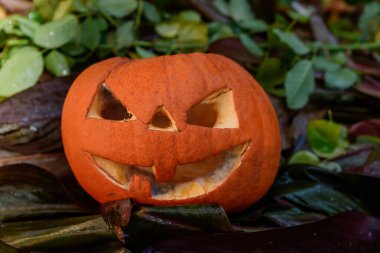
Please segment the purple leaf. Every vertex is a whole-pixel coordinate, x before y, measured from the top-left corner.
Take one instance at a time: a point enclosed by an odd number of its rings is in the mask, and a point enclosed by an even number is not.
[[[323,118],[327,111],[323,110],[318,110],[318,111],[313,108],[309,108],[307,109],[302,111],[295,116],[290,127],[290,134],[294,143],[295,148],[293,150],[298,151],[309,146],[307,145],[306,128],[308,122],[314,119],[319,119]]]
[[[380,246],[380,221],[375,218],[359,212],[346,212],[325,220],[309,224],[293,227],[259,232],[249,233],[212,234],[204,235],[178,237],[165,240],[159,241],[146,248],[143,252],[159,252],[163,253],[191,251],[192,252],[264,252],[269,253],[273,252],[312,253],[328,252],[341,253],[371,253],[379,252]]]
[[[380,137],[380,119],[369,119],[371,120],[367,120],[359,122],[350,127],[349,132],[349,136],[351,140],[355,140],[358,136],[362,135],[366,135]]]
[[[380,76],[380,63],[376,62],[378,61],[373,60],[368,56],[363,56],[353,55],[349,60],[349,64],[352,68],[360,71],[366,74],[377,75],[375,76]]]
[[[289,134],[287,129],[288,127],[289,115],[289,111],[286,107],[284,103],[278,98],[271,96],[270,95],[271,102],[276,111],[279,123],[280,128],[280,132],[282,148],[284,150],[291,148],[291,142]]]
[[[311,18],[311,26],[313,34],[317,41],[328,44],[337,44],[337,40],[334,36],[328,29],[324,21],[321,16],[317,15],[312,15]]]
[[[361,83],[357,86],[356,87],[357,90],[364,94],[378,98],[380,98],[380,79],[376,77],[367,75],[366,77],[365,75]]]
[[[210,45],[207,51],[209,53],[221,54],[238,62],[241,64],[258,64],[261,62],[261,58],[256,56],[249,52],[238,38],[225,38],[216,41]]]
[[[75,76],[60,78],[55,78],[48,81],[42,82],[31,88],[15,95],[7,99],[0,103],[0,148],[25,154],[39,153],[52,151],[61,148],[60,121],[62,107],[67,92]]]
[[[332,159],[332,161],[338,163],[344,171],[345,170],[350,169],[358,167],[361,167],[368,163],[368,161],[371,157],[372,155],[376,153],[376,149],[373,147],[367,146],[363,146],[365,147],[354,148],[356,149],[351,150],[344,154]]]

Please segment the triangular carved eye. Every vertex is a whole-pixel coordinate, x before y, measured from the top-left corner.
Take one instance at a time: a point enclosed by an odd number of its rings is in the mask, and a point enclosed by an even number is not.
[[[237,114],[235,109],[232,90],[225,88],[217,91],[211,94],[204,99],[199,103],[191,107],[188,112],[188,116],[187,123],[192,125],[196,125],[205,127],[216,128],[239,128],[239,122]]]
[[[100,118],[108,120],[120,121],[131,120],[135,119],[134,115],[128,111],[128,109],[124,107],[120,101],[116,98],[106,86],[104,82],[103,84],[99,86],[97,93],[93,99],[87,116],[90,118]]]
[[[149,125],[149,129],[153,130],[164,131],[169,131],[176,132],[177,130],[174,120],[164,106],[159,106],[156,110]]]

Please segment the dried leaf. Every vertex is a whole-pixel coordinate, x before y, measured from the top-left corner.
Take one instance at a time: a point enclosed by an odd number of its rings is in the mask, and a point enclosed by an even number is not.
[[[183,206],[151,207],[141,207],[133,211],[129,225],[122,229],[126,235],[125,238],[128,248],[135,249],[150,242],[159,238],[167,238],[173,236],[196,233],[203,233],[209,231],[221,232],[232,231],[232,227],[229,220],[224,211],[221,207],[213,205],[181,205]],[[140,236],[144,234],[144,238]]]
[[[70,203],[68,198],[59,181],[50,173],[35,166],[23,164],[0,167],[0,221],[17,220],[55,216],[60,215],[64,215],[83,214],[83,211],[76,206]]]
[[[101,216],[84,216],[82,217],[76,217],[56,219],[50,219],[31,221],[6,223],[4,227],[0,231],[0,237],[3,241],[12,246],[45,252],[71,252],[79,250],[87,249],[91,247],[100,247],[103,245],[107,245],[117,243],[121,244],[114,233],[113,229],[109,228]]]
[[[190,249],[195,252],[290,252],[299,253],[303,252],[314,253],[326,252],[345,253],[350,252],[361,253],[376,252],[380,247],[380,220],[358,212],[347,212],[322,221],[295,227],[285,228],[259,232],[249,233],[214,234],[177,237],[159,241],[147,247],[143,252],[154,252],[171,253],[182,252]]]
[[[60,128],[60,117],[64,99],[69,88],[75,76],[70,76],[62,78],[57,78],[43,82],[0,103],[0,148],[27,154],[45,152],[55,150],[61,147]]]

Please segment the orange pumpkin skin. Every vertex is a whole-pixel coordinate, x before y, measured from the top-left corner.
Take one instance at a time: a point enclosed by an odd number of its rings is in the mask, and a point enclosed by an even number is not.
[[[220,55],[195,53],[136,60],[129,60],[125,58],[112,58],[90,66],[74,81],[64,104],[62,119],[62,136],[66,156],[75,175],[79,182],[86,191],[101,203],[130,198],[139,203],[157,205],[197,204],[203,203],[219,204],[228,212],[241,211],[257,201],[267,192],[273,182],[279,165],[281,148],[278,124],[276,114],[266,94],[249,73],[236,63]],[[219,90],[225,90],[233,99],[233,108],[237,122],[232,126],[229,120],[231,111],[225,116],[226,120],[218,127],[202,126],[189,123],[189,109]],[[133,120],[118,121],[89,116],[95,99],[103,83],[112,93],[134,116]],[[193,179],[181,184],[173,179],[181,166],[208,159],[222,153],[224,158],[219,164],[228,170],[225,175],[220,171],[201,179]],[[118,181],[95,161],[95,156],[119,164],[125,164],[130,170],[125,176],[125,182]],[[171,131],[153,129],[149,127],[158,108],[164,107],[176,129]],[[153,167],[152,174],[138,170],[131,170],[134,166]],[[226,165],[227,155],[233,156],[234,165]],[[239,153],[226,151],[238,146],[245,148],[239,149]],[[218,112],[221,116],[225,112]],[[214,102],[218,105],[223,102]]]

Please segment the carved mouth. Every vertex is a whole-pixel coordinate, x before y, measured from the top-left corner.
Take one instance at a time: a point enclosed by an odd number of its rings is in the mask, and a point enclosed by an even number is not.
[[[131,180],[134,175],[143,175],[149,178],[151,186],[151,195],[152,199],[166,200],[190,198],[200,196],[211,192],[224,182],[236,167],[240,166],[241,160],[249,145],[249,142],[236,146],[219,154],[197,162],[179,165],[176,166],[176,174],[168,183],[160,183],[155,180],[154,171],[153,167],[144,167],[119,163],[93,155],[92,156],[98,170],[113,181],[115,183],[124,188],[129,189],[129,185]]]

